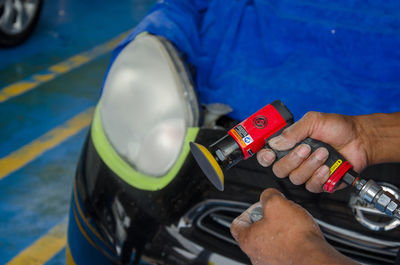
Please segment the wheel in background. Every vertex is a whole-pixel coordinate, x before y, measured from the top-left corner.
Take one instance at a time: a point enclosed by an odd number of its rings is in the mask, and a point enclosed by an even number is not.
[[[19,44],[29,37],[33,31],[39,19],[43,3],[43,0],[0,0],[0,45],[7,47],[13,46]]]

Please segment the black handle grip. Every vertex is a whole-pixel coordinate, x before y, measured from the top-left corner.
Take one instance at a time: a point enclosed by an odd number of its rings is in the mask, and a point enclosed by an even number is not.
[[[276,156],[276,160],[278,160],[285,156],[292,150],[299,145],[304,143],[305,144],[309,145],[311,148],[311,153],[313,152],[320,147],[324,147],[328,150],[329,154],[328,158],[324,164],[331,168],[338,160],[342,160],[342,162],[346,161],[344,157],[331,146],[330,145],[315,139],[310,138],[306,138],[291,149],[290,150],[280,151],[272,149],[269,145],[267,141],[266,146],[266,147],[271,149],[275,152]]]

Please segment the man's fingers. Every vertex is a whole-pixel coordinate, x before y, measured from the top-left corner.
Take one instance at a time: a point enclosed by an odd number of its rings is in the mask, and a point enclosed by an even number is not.
[[[254,208],[262,206],[264,212],[264,207],[272,200],[274,196],[278,196],[281,198],[285,198],[283,194],[277,190],[272,188],[268,188],[262,193],[260,197],[260,202],[256,203],[251,206],[233,221],[230,227],[231,233],[235,240],[239,242],[239,245],[242,241],[244,237],[245,238],[252,224],[251,220],[250,215]]]
[[[239,216],[235,218],[230,227],[231,233],[235,240],[239,242],[248,229],[252,224],[250,217],[250,214],[252,210],[256,207],[260,205],[259,201],[258,203],[256,203],[251,206]]]
[[[299,167],[295,169],[289,174],[289,178],[292,183],[296,185],[300,185],[304,183],[309,179],[311,178],[311,177],[317,169],[321,167],[328,157],[329,154],[327,149],[322,147],[323,148],[319,148],[308,157]]]
[[[283,178],[289,175],[289,173],[298,167],[309,155],[311,151],[311,147],[309,145],[305,144],[301,144],[298,146],[288,154],[276,162],[273,167],[273,171],[276,176],[280,178]]]
[[[330,175],[330,171],[328,166],[324,165],[323,165],[317,169],[313,174],[311,178],[306,182],[306,189],[310,191],[311,192],[318,193],[323,192],[323,186],[324,184],[328,179]]]
[[[270,149],[261,149],[257,154],[257,159],[260,165],[264,167],[268,167],[269,166],[275,161],[276,157],[275,153]]]
[[[313,126],[315,121],[319,119],[320,113],[314,112],[308,112],[298,121],[283,131],[282,134],[269,140],[269,144],[272,148],[280,151],[289,149],[294,147],[297,143],[301,141],[307,137],[312,135]]]

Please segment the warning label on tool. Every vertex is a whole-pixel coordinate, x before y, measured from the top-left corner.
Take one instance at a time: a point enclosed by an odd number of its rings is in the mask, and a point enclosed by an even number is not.
[[[238,125],[233,129],[231,131],[232,135],[237,139],[237,141],[243,148],[250,144],[254,141],[242,125]]]
[[[236,132],[240,135],[242,139],[245,138],[248,134],[247,132],[242,125],[239,125],[234,128]]]

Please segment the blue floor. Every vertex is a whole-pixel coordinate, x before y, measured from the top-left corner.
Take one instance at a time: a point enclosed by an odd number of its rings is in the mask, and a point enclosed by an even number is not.
[[[132,29],[156,1],[136,0],[117,1],[115,5],[108,1],[52,0],[44,2],[44,8],[37,28],[31,38],[21,45],[10,49],[0,49],[0,89],[32,75],[68,58],[106,42],[122,33]],[[54,226],[65,220],[68,210],[74,173],[80,150],[87,132],[86,128],[35,159],[31,162],[0,180],[0,264],[5,264],[47,233]],[[101,83],[109,61],[110,52],[78,68],[42,84],[28,92],[0,103],[0,160],[54,128],[64,123],[89,107],[94,106],[98,100]],[[51,264],[65,264],[65,248],[46,263]]]

